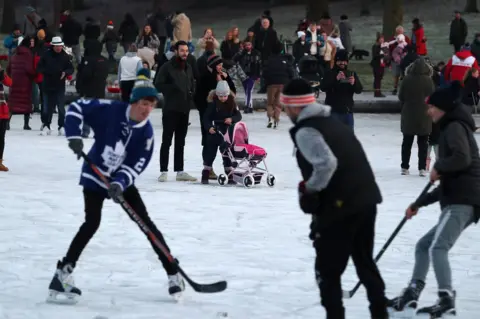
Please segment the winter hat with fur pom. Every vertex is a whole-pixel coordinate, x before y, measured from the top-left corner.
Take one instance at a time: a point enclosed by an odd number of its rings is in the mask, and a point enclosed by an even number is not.
[[[218,82],[215,90],[215,94],[220,97],[225,97],[229,95],[230,93],[230,88],[227,81],[226,81],[223,80]]]
[[[454,81],[447,87],[438,89],[433,93],[426,99],[426,103],[434,106],[446,112],[454,110],[460,103],[459,103],[461,95],[462,86],[459,81]]]
[[[281,104],[287,107],[300,107],[308,105],[316,102],[315,96],[313,91],[309,83],[305,80],[301,78],[297,78],[292,80],[285,86],[281,95],[280,96],[280,104]]]

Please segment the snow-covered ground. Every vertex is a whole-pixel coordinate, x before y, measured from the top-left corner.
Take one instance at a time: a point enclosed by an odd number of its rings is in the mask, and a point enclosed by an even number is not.
[[[58,259],[62,257],[83,219],[83,201],[81,189],[77,184],[81,164],[69,150],[63,136],[38,136],[39,116],[35,115],[31,124],[35,131],[22,131],[23,116],[14,116],[6,141],[5,160],[11,171],[0,176],[0,319],[20,319],[53,318],[88,319],[100,316],[110,319],[158,319],[162,318],[205,319],[222,317],[226,312],[231,319],[262,319],[323,318],[324,314],[314,280],[313,265],[314,252],[308,237],[309,218],[298,209],[296,189],[300,176],[292,151],[292,145],[288,132],[291,123],[284,117],[278,130],[267,130],[264,112],[245,116],[250,132],[250,141],[267,149],[269,169],[277,176],[277,184],[273,189],[264,184],[253,189],[216,187],[175,182],[173,172],[169,183],[158,183],[159,168],[158,157],[161,138],[161,111],[155,111],[152,117],[157,139],[154,158],[137,183],[151,215],[165,235],[174,254],[194,280],[204,283],[224,279],[230,284],[226,292],[203,296],[188,289],[182,304],[171,303],[167,290],[166,276],[144,236],[118,206],[109,201],[104,206],[101,227],[82,255],[75,273],[77,285],[83,290],[84,296],[76,306],[59,306],[45,303],[48,285]],[[399,115],[356,115],[356,132],[366,149],[382,191],[384,202],[380,207],[377,222],[376,249],[380,248],[401,219],[405,208],[421,191],[428,179],[417,176],[416,147],[412,155],[412,176],[400,176],[400,148]],[[480,310],[480,256],[478,248],[480,229],[472,226],[465,232],[451,253],[454,282],[458,296],[459,319],[476,319]],[[438,206],[431,206],[406,225],[379,263],[390,296],[399,292],[408,281],[413,264],[413,252],[416,241],[436,222],[439,212]],[[186,145],[185,170],[199,177],[202,166],[198,114],[192,111],[190,128]],[[353,299],[345,301],[348,319],[364,319],[370,317],[363,287]],[[436,283],[431,273],[421,302],[428,303],[435,301]],[[349,267],[343,278],[344,289],[351,289],[358,280],[353,268]],[[218,157],[214,168],[221,173],[221,161]],[[93,142],[86,140],[87,147]]]

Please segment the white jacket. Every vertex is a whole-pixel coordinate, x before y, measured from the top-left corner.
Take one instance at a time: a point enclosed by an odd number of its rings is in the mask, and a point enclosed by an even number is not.
[[[141,58],[136,55],[136,53],[128,53],[120,59],[118,70],[118,81],[129,81],[136,80],[137,72],[144,67],[143,66]]]

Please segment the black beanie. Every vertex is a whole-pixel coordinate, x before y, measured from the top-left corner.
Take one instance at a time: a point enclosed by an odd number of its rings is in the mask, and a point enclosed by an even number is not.
[[[434,106],[446,112],[452,111],[460,104],[459,102],[461,94],[462,86],[459,81],[453,81],[449,87],[443,88],[438,89],[434,92],[426,99],[426,103]]]
[[[348,51],[344,49],[341,49],[337,51],[335,57],[335,61],[349,61],[349,56]]]
[[[300,107],[317,102],[316,101],[314,94],[309,82],[301,78],[297,78],[290,81],[284,88],[281,95],[280,100],[280,104],[290,107]]]

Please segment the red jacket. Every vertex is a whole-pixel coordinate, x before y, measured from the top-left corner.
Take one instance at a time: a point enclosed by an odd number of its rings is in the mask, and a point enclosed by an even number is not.
[[[15,54],[11,57],[9,65],[7,67],[7,74],[12,78],[13,84],[10,89],[8,103],[11,112],[15,114],[30,114],[32,111],[32,92],[33,80],[35,76],[34,61],[34,57],[32,51],[28,48],[20,45],[16,50]]]
[[[450,58],[446,65],[444,69],[444,77],[446,81],[458,81],[462,82],[466,72],[472,68],[480,69],[476,59],[469,50],[464,50],[459,52],[458,52]]]
[[[416,54],[424,56],[427,55],[427,51],[426,40],[424,33],[424,28],[422,27],[417,28],[419,29],[413,30],[413,35],[415,39],[416,50]]]
[[[35,75],[34,79],[35,83],[40,84],[43,82],[43,74],[41,73],[36,72],[37,66],[39,62],[41,57],[37,54],[35,54],[34,59],[34,65]]]
[[[4,99],[4,97],[3,96],[3,101],[0,100],[0,120],[4,120],[9,119],[10,116],[9,111],[8,105]],[[4,86],[6,86],[10,87],[12,83],[12,81],[10,77],[4,73],[4,79],[1,81]],[[2,93],[1,91],[0,94],[4,95],[3,91]]]

